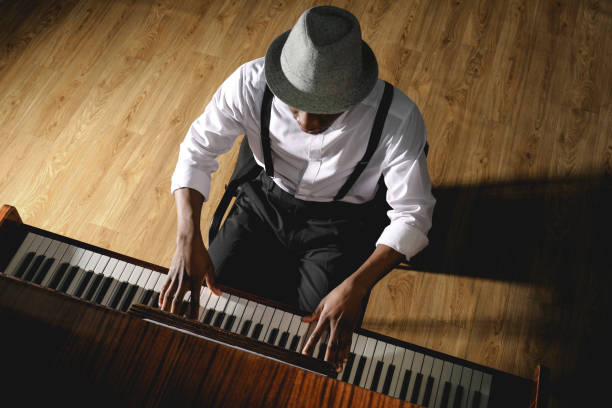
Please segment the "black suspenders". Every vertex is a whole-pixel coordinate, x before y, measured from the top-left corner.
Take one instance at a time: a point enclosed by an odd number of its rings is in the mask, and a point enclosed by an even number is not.
[[[209,230],[209,244],[211,243],[219,230],[221,222],[232,199],[237,193],[238,188],[242,183],[254,179],[262,170],[256,163],[245,136],[241,145],[237,162],[221,200],[214,213]],[[367,165],[379,142],[386,117],[393,95],[393,87],[385,81],[385,89],[380,103],[377,112],[366,151],[350,176],[334,198],[335,201],[341,200],[350,189]],[[269,126],[273,96],[272,92],[266,87],[262,103],[261,114],[261,140],[266,174],[270,177],[274,176],[274,171],[271,154],[269,131]]]
[[[383,95],[377,111],[372,129],[367,147],[363,157],[357,164],[353,172],[346,181],[334,198],[334,202],[342,199],[354,184],[361,174],[369,162],[379,143],[389,108],[393,98],[393,86],[385,81],[385,86]],[[261,116],[261,140],[266,174],[272,178],[274,172],[271,154],[269,131],[269,125],[271,113],[271,106],[273,95],[267,86],[266,87],[262,103]]]

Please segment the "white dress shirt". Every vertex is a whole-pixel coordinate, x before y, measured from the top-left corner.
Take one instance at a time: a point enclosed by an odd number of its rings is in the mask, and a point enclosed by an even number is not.
[[[394,89],[394,96],[378,146],[364,171],[342,200],[351,203],[364,203],[374,197],[382,173],[388,190],[386,198],[392,209],[388,213],[390,223],[383,231],[377,242],[388,246],[403,254],[409,259],[428,244],[427,234],[430,228],[435,199],[431,193],[431,185],[425,158],[426,131],[422,117],[416,105],[398,89]],[[384,88],[384,81],[379,80],[373,90],[362,102],[345,112],[323,133],[312,135],[302,131],[285,103],[274,96],[269,128],[275,184],[300,200],[326,202],[332,200],[365,153],[375,116]],[[218,89],[202,115],[194,121],[181,144],[177,165],[172,178],[171,193],[180,188],[187,187],[198,191],[208,200],[211,175],[218,167],[217,156],[230,150],[239,135],[245,134],[257,163],[264,168],[260,134],[260,119],[261,103],[265,89],[264,58],[242,64]]]

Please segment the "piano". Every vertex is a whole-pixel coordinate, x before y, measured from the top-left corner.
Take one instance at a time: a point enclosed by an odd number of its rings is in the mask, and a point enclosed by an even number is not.
[[[186,319],[188,300],[179,316],[160,311],[156,305],[168,269],[22,223],[15,207],[4,205],[0,211],[0,315],[5,341],[3,361],[26,377],[13,386],[29,384],[27,376],[33,372],[51,395],[56,388],[67,389],[60,379],[67,378],[79,386],[80,394],[99,402],[114,397],[119,401],[147,401],[144,405],[166,405],[178,401],[192,405],[287,406],[409,406],[445,408],[504,407],[544,407],[546,367],[537,366],[533,379],[527,379],[359,328],[353,334],[350,357],[341,373],[336,373],[331,365],[323,361],[325,342],[319,343],[312,357],[298,353],[314,326],[302,321],[299,313],[283,305],[223,286],[220,297],[203,288],[197,320]],[[34,366],[26,370],[17,355],[31,349],[40,350],[29,361]],[[159,345],[151,358],[145,358],[145,351],[155,344]],[[142,374],[141,366],[149,367],[154,375]],[[117,391],[112,393],[98,387],[104,384]],[[45,346],[47,336],[54,347]],[[177,351],[186,344],[190,350]],[[34,391],[42,385],[31,384]],[[170,355],[178,361],[167,361]]]

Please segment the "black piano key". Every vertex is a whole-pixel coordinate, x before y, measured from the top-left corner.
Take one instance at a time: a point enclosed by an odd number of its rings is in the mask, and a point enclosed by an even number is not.
[[[28,252],[23,258],[18,267],[16,272],[14,276],[21,278],[34,258],[36,253],[32,252]]]
[[[58,286],[57,290],[65,293],[68,289],[79,269],[77,266],[74,266],[69,269],[64,278]]]
[[[327,344],[325,343],[321,343],[318,354],[316,357],[317,359],[322,360],[324,359],[326,352],[327,348]]]
[[[111,300],[110,301],[109,306],[114,309],[116,309],[128,286],[128,282],[120,282]]]
[[[391,383],[392,383],[395,366],[391,364],[388,369],[386,375],[382,390],[381,390],[383,394],[388,395],[389,395],[390,387]]]
[[[187,316],[187,314],[189,310],[189,306],[190,302],[188,301],[183,301],[180,308],[179,315],[183,316]]]
[[[255,325],[253,332],[251,335],[252,338],[257,339],[261,333],[263,326],[261,323],[259,323]]]
[[[203,321],[203,323],[208,324],[210,324],[213,318],[215,311],[214,309],[207,309]]]
[[[435,381],[433,377],[429,376],[427,380],[424,392],[423,401],[422,399],[421,405],[426,406],[428,406],[430,400],[434,382]]]
[[[356,373],[354,379],[353,384],[358,385],[363,374],[364,369],[367,358],[362,356],[361,356],[358,363],[356,370]]]
[[[134,299],[137,292],[139,288],[137,285],[129,284],[126,294],[122,300],[121,303],[119,310],[124,311],[122,312],[127,312]]]
[[[403,379],[402,384],[400,390],[399,398],[403,400],[406,400],[408,388],[411,376],[411,372],[410,370],[406,370]]]
[[[415,379],[414,388],[413,388],[411,397],[409,402],[416,404],[417,404],[418,397],[420,392],[420,389],[422,384],[423,376],[421,373],[417,373]]]
[[[220,328],[225,317],[226,316],[224,312],[219,312],[214,319],[212,326]]]
[[[352,367],[355,358],[355,354],[351,352],[349,355],[347,362],[345,365],[341,379],[341,380],[346,382],[349,380]]]
[[[103,276],[101,284],[100,282],[99,288],[97,292],[94,297],[94,303],[96,303],[101,304],[109,288],[113,282],[113,279],[109,276]]]
[[[300,336],[296,335],[293,336],[289,349],[294,352],[296,351],[300,341]]]
[[[252,323],[250,320],[248,320],[243,323],[242,328],[240,332],[241,335],[246,336],[247,336]]]
[[[90,301],[94,298],[94,295],[103,278],[103,275],[94,273],[93,279],[91,279],[91,283],[89,285],[83,298],[84,299]]]
[[[48,287],[52,289],[56,289],[61,281],[70,265],[67,263],[62,263],[53,274],[50,281]]]
[[[481,394],[479,391],[475,391],[473,395],[472,404],[471,403],[471,408],[479,408],[480,406]]]
[[[271,330],[271,331],[267,341],[270,344],[274,344],[275,341],[279,331],[277,328],[275,328]]]
[[[148,305],[150,301],[154,296],[154,291],[151,289],[149,289],[144,292],[142,297],[141,298],[138,303],[145,305]]]
[[[223,328],[226,330],[231,331],[236,319],[236,316],[232,315],[230,315],[226,321]]]
[[[54,262],[54,258],[48,258],[50,259],[46,259],[42,266],[35,275],[32,280],[32,282],[36,284],[40,284],[42,282],[49,271],[51,267]]]
[[[451,389],[452,386],[450,382],[446,381],[443,388],[441,399],[441,404],[440,404],[442,408],[446,408],[449,406],[449,402]]]
[[[379,360],[376,364],[375,370],[373,375],[372,382],[369,388],[371,390],[376,391],[379,381],[383,366],[383,363]]]
[[[159,305],[159,301],[160,293],[158,292],[153,291],[153,293],[150,299],[149,300],[148,305],[152,307],[158,307]]]
[[[279,341],[278,346],[282,348],[285,348],[288,341],[289,335],[289,333],[285,331],[285,332],[282,333],[280,338]]]
[[[458,385],[455,394],[455,396],[453,404],[453,408],[460,408],[461,406],[461,402],[463,395],[463,387],[460,385]]]
[[[85,273],[78,284],[77,288],[74,294],[74,296],[78,297],[82,297],[84,293],[87,286],[92,279],[94,275],[95,274],[91,271],[86,271]]]
[[[30,265],[24,275],[23,275],[22,279],[29,281],[31,281],[35,274],[38,270],[45,259],[46,258],[42,255],[38,255]]]

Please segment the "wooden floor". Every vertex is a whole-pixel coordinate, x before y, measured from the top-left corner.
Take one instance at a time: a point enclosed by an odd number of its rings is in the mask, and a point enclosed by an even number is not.
[[[428,162],[437,202],[430,246],[412,261],[411,268],[394,270],[374,288],[366,314],[366,328],[528,378],[538,362],[551,367],[551,407],[584,406],[608,386],[610,374],[599,375],[597,369],[609,369],[610,289],[612,285],[611,239],[612,169],[612,1],[547,0],[521,1],[436,0],[386,1],[346,0],[331,3],[351,10],[361,21],[364,38],[377,54],[381,77],[399,87],[417,103],[426,121],[431,149]],[[172,1],[168,0],[60,1],[0,1],[0,204],[14,205],[26,223],[167,267],[174,251],[176,220],[170,180],[181,142],[190,123],[203,111],[215,89],[239,64],[264,55],[269,42],[292,25],[301,12],[319,1]],[[236,156],[237,149],[223,157],[202,219],[205,231]]]

